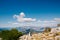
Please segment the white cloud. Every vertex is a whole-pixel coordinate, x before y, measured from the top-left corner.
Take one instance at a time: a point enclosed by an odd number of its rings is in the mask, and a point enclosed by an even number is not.
[[[16,18],[18,22],[27,22],[36,21],[36,19],[30,18],[25,18],[25,14],[22,12],[21,11],[20,15],[14,15],[13,18]]]
[[[36,22],[11,22],[7,24],[0,25],[0,26],[5,27],[54,27],[58,25],[56,23],[46,22],[40,22],[34,21]]]
[[[54,18],[55,21],[60,22],[60,18]]]
[[[53,27],[57,26],[58,23],[60,23],[60,18],[55,18],[51,20],[45,20],[41,21],[43,20],[38,20],[31,18],[27,18],[25,14],[22,12],[18,15],[14,15],[13,18],[14,18],[19,22],[10,22],[10,21],[6,24],[0,24],[1,28],[2,26],[5,27]]]
[[[39,20],[36,22],[42,22],[46,23],[51,22],[52,23],[53,22],[57,22],[54,20],[49,20],[51,21],[45,20],[43,21]]]
[[[40,24],[41,27],[56,27],[57,25],[56,21],[52,20],[48,21],[44,20],[45,21],[38,20],[37,23]]]

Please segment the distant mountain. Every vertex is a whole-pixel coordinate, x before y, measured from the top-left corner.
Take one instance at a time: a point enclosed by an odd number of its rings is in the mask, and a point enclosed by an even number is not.
[[[44,31],[44,27],[28,27],[30,28],[22,27],[17,27],[16,29],[26,34],[30,33],[29,32],[33,33],[37,33],[42,32]]]
[[[4,27],[6,28],[0,28],[0,31],[5,30],[11,30],[13,28],[9,27]]]
[[[10,28],[0,28],[0,31],[5,30],[10,30]]]
[[[36,33],[44,31],[44,27],[16,27],[17,30],[27,34],[27,33],[32,32],[30,33],[36,32]],[[0,28],[0,31],[5,30],[9,30],[13,28]]]

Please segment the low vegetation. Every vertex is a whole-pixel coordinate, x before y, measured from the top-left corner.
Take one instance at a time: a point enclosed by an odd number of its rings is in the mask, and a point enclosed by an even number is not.
[[[4,30],[0,31],[0,38],[2,38],[2,40],[18,40],[19,37],[23,35],[21,31],[20,33],[17,29],[13,29],[9,30]]]

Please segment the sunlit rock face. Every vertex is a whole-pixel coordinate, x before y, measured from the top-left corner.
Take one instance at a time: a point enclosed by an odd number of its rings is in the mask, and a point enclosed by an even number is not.
[[[60,40],[60,36],[56,36],[55,39],[56,40]]]
[[[60,32],[60,27],[56,27],[58,28],[53,28],[51,29],[51,33],[55,33]]]
[[[19,40],[60,40],[60,27],[56,27],[58,28],[52,28],[51,31],[46,33],[47,32],[41,33],[39,33],[30,35],[30,33],[26,35],[24,35],[20,37],[19,36]]]

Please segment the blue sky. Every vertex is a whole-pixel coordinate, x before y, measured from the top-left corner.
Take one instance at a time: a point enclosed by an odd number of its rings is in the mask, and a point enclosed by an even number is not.
[[[38,20],[53,20],[55,18],[60,18],[60,0],[0,0],[0,25],[7,24],[7,22],[10,22],[8,21],[12,22],[16,22],[16,21],[13,17],[13,15],[16,15],[14,14],[18,15],[22,12],[24,12],[24,15],[27,15],[24,17],[31,18],[36,18]]]

